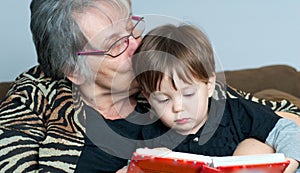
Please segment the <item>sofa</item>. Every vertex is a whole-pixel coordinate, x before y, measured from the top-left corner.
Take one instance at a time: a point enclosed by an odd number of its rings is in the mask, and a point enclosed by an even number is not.
[[[286,65],[271,65],[269,66],[265,66],[257,68],[236,70],[230,71],[226,71],[224,72],[227,84],[237,89],[254,94],[257,98],[264,98],[270,100],[279,101],[283,99],[287,99],[293,103],[300,109],[300,72],[294,68],[290,66]]]
[[[287,99],[293,103],[298,107],[300,107],[300,72],[294,68],[290,66],[286,65],[270,65],[256,68],[227,71],[224,72],[227,84],[239,90],[252,93],[259,98],[266,98],[264,99],[279,101],[283,99]],[[12,82],[0,82],[0,100],[4,97]]]
[[[0,100],[4,98],[6,94],[9,89],[10,86],[12,82],[0,82]]]

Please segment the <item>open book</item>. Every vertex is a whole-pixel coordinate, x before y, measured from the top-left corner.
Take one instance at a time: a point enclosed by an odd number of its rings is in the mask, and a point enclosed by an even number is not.
[[[177,152],[156,149],[139,148],[134,152],[130,163],[128,167],[128,172],[131,173],[217,173],[215,172],[224,173],[282,173],[288,165],[289,161],[285,158],[284,154],[279,153],[254,155],[234,156],[215,157],[186,153]]]

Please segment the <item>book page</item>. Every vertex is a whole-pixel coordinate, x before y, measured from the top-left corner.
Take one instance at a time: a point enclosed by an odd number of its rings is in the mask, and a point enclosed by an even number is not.
[[[252,155],[234,156],[230,156],[216,157],[212,157],[213,162],[212,165],[213,167],[224,166],[244,165],[257,164],[266,164],[284,162],[286,161],[284,154],[280,153],[274,153],[270,154],[262,154]]]

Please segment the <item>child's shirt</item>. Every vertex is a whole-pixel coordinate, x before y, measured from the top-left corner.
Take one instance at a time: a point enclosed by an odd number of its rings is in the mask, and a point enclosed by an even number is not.
[[[208,119],[204,126],[195,134],[185,135],[181,135],[163,125],[162,121],[158,121],[153,124],[143,127],[142,134],[145,140],[145,145],[150,148],[159,147],[166,147],[175,151],[199,154],[213,156],[227,156],[232,155],[238,144],[246,138],[254,138],[264,143],[268,143],[279,152],[282,152],[292,158],[299,160],[300,154],[300,127],[291,121],[280,117],[267,107],[257,103],[240,98],[233,99],[228,97],[226,100],[217,100],[211,99],[209,109]],[[286,143],[291,143],[287,148]]]

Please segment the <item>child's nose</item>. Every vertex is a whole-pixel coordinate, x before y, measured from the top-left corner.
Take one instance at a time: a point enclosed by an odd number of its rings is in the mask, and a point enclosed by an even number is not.
[[[176,112],[180,112],[184,110],[183,109],[182,99],[176,99],[173,104],[173,110],[176,114]]]

